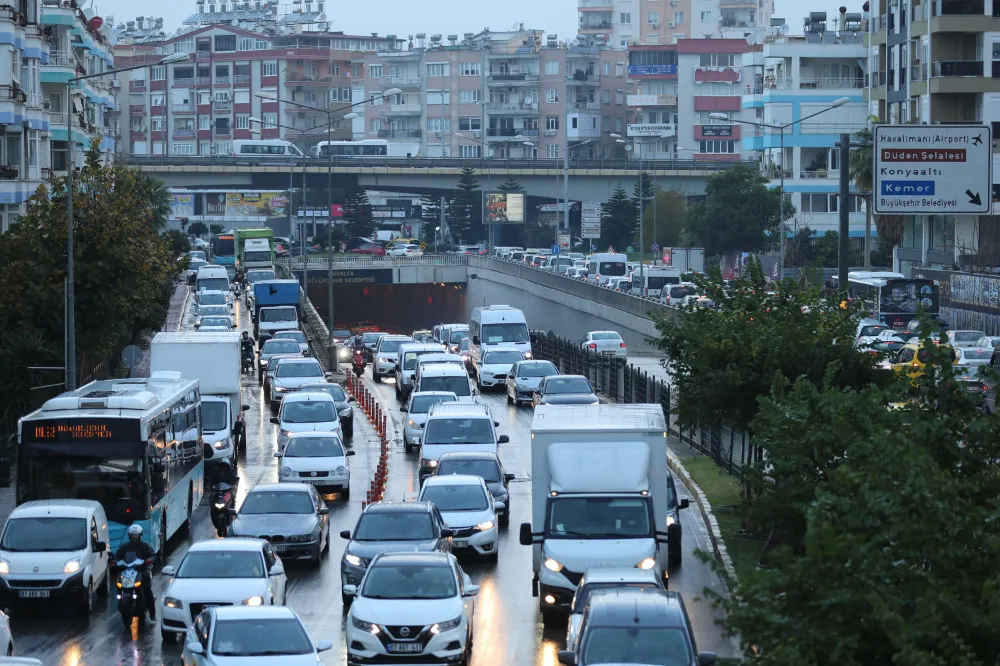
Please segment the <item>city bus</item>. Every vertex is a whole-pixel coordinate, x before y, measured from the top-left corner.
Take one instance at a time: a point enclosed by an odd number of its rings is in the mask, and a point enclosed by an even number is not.
[[[329,156],[331,149],[333,158],[342,157],[384,157],[388,155],[389,149],[388,141],[376,139],[366,139],[358,141],[335,141],[331,142],[323,141],[314,146],[312,150],[313,157],[325,158]]]
[[[101,502],[108,519],[111,552],[127,539],[126,528],[136,522],[144,528],[144,540],[161,555],[166,541],[184,525],[189,524],[193,510],[202,501],[204,477],[204,450],[200,391],[197,380],[183,379],[178,372],[154,372],[150,378],[98,380],[49,400],[39,409],[18,421],[17,505],[34,500],[63,499],[87,499]]]
[[[853,271],[848,273],[848,297],[852,300],[859,300],[863,302],[863,310],[866,315],[883,323],[886,327],[896,330],[906,330],[909,324],[916,316],[919,308],[936,320],[939,314],[939,288],[935,281],[927,279],[916,279],[906,278],[902,273],[886,272]],[[833,276],[834,287],[838,286],[838,278]]]
[[[235,232],[231,230],[221,234],[212,235],[211,240],[212,263],[220,265],[231,265],[235,266],[236,260]]]

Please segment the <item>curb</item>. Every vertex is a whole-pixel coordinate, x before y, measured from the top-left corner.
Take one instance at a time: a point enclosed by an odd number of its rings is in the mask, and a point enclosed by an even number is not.
[[[668,465],[673,472],[678,477],[694,498],[703,519],[708,528],[714,556],[721,566],[723,566],[731,582],[738,585],[738,579],[731,559],[719,529],[718,523],[712,511],[711,505],[705,495],[691,477],[677,456],[668,449]],[[731,592],[733,586],[729,581],[725,581]]]

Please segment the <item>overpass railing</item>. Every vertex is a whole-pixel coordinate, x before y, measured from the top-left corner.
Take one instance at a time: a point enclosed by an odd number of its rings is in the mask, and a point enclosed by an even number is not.
[[[457,169],[472,167],[484,171],[488,169],[543,170],[563,170],[563,160],[542,158],[535,159],[394,157],[388,156],[315,158],[294,159],[277,157],[255,156],[251,158],[230,156],[124,155],[117,160],[122,163],[138,166],[202,166],[281,167],[326,169],[329,165],[336,168],[364,168]],[[757,170],[760,164],[758,160],[725,161],[721,160],[669,159],[644,159],[640,162],[644,171],[722,171],[740,164]],[[640,170],[639,159],[606,158],[590,159],[572,158],[567,165],[572,170]]]
[[[376,256],[362,255],[336,254],[331,257],[323,256],[311,256],[307,258],[309,270],[327,270],[331,261],[334,268],[340,270],[361,269],[388,269],[412,266],[466,266],[470,257],[465,255],[454,255],[448,254],[416,256]],[[287,270],[301,269],[303,265],[302,256],[281,258],[276,261]]]

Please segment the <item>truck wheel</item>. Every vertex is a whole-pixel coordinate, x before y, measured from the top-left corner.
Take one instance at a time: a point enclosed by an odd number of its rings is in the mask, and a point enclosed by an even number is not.
[[[680,524],[674,523],[668,527],[668,563],[670,567],[675,568],[680,567],[682,562],[682,532]]]

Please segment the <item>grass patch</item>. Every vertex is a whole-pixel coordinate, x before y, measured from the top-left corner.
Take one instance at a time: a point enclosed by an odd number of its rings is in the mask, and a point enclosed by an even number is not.
[[[682,460],[682,464],[705,495],[711,505],[722,537],[739,578],[754,570],[762,552],[764,541],[746,537],[739,534],[742,527],[742,521],[737,511],[727,511],[722,507],[734,507],[741,502],[739,481],[718,466],[710,457],[700,456]]]

